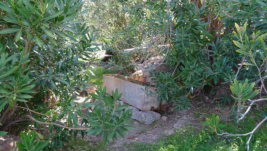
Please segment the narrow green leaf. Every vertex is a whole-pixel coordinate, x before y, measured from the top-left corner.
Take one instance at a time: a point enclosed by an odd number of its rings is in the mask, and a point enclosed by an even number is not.
[[[107,140],[109,140],[115,135],[116,129],[115,127],[114,130],[108,135]]]
[[[31,27],[31,24],[25,20],[22,20],[21,23],[26,26]]]
[[[87,133],[87,135],[92,135],[96,134],[99,129],[90,129]]]
[[[22,30],[19,30],[16,35],[15,40],[15,42],[18,42],[22,34]]]
[[[26,92],[31,90],[36,86],[34,85],[30,85],[28,86],[27,86],[19,90],[18,91],[18,92],[22,92],[26,93]]]
[[[57,80],[67,85],[69,85],[69,83],[62,79],[63,78],[57,77],[56,78]]]
[[[40,144],[37,144],[39,145],[35,147],[35,151],[41,151],[49,144],[49,140],[48,140],[44,142],[42,140]]]
[[[0,132],[0,136],[3,136],[7,134],[9,132],[1,131]]]
[[[6,3],[2,2],[0,2],[0,8],[10,14],[14,14],[14,12]]]
[[[0,100],[0,111],[4,108],[7,103],[8,102],[4,100]]]
[[[267,7],[267,4],[263,2],[260,0],[256,0],[258,3],[264,7]]]
[[[4,74],[0,75],[0,79],[2,79],[8,76],[14,72],[14,71],[18,69],[18,66],[14,66],[6,72]]]
[[[84,10],[81,12],[76,15],[81,15],[86,13],[91,10],[89,9],[85,9],[87,10]]]
[[[36,36],[35,38],[36,42],[39,47],[42,47],[42,44],[40,39]]]
[[[46,34],[52,38],[54,38],[54,36],[52,32],[46,29],[43,29],[43,30]]]
[[[0,34],[7,34],[17,32],[21,30],[20,28],[7,28],[9,29],[4,29],[0,31]]]
[[[121,110],[125,109],[130,106],[128,105],[121,105],[123,106],[119,106],[117,109],[118,111]]]
[[[246,50],[246,48],[240,43],[234,40],[235,41],[233,41],[235,45],[241,49]]]
[[[45,21],[50,20],[62,14],[63,13],[62,9],[61,11],[59,11],[51,15],[49,15],[49,16],[44,18]]]
[[[20,94],[22,95],[17,95],[18,98],[29,99],[33,97],[30,95],[24,94]]]
[[[29,102],[27,100],[16,98],[17,101],[22,102]]]
[[[239,26],[236,22],[235,24],[235,28],[236,27],[238,33],[240,34],[241,31]]]
[[[124,125],[125,128],[129,130],[136,129],[135,127],[127,125]]]

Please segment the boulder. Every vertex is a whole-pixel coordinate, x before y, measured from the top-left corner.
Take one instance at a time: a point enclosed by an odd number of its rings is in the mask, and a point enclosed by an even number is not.
[[[130,106],[125,109],[127,110],[131,109],[132,111],[132,116],[131,118],[140,122],[148,125],[153,123],[155,121],[160,119],[161,115],[159,113],[152,111],[139,111],[137,108]]]
[[[155,121],[159,119],[160,119],[160,114],[152,111],[138,111],[140,112],[135,111],[135,113],[134,111],[131,118],[136,120],[140,122],[148,125],[153,123]]]

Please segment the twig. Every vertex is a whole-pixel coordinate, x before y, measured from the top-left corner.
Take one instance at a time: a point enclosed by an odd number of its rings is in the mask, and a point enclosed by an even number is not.
[[[267,98],[260,98],[262,99],[258,99],[253,101],[249,99],[249,100],[251,103],[244,114],[236,121],[238,122],[244,118],[246,114],[250,111],[251,108],[254,103],[262,101],[266,101],[267,99]]]
[[[177,68],[179,65],[181,61],[179,61],[176,66],[171,76],[173,76],[175,72],[177,69]]]
[[[44,122],[39,121],[35,119],[29,115],[26,115],[24,116],[30,119],[35,122],[40,123],[38,124],[52,125],[58,126],[63,128],[75,130],[88,130],[91,128],[80,128],[66,127],[66,126],[54,123]]]
[[[224,136],[246,136],[250,135],[250,136],[246,144],[247,144],[247,151],[249,151],[249,144],[252,137],[255,132],[259,127],[261,125],[267,120],[267,117],[265,117],[251,132],[244,134],[237,134],[223,133],[217,135]]]
[[[261,81],[261,79],[257,79],[259,80],[255,81],[255,85],[257,85],[257,83]],[[267,78],[267,75],[266,74],[265,76],[261,78],[264,80]]]
[[[40,113],[34,111],[28,108],[23,107],[19,106],[17,106],[18,108],[25,109],[33,113],[41,115],[47,116],[47,115]]]

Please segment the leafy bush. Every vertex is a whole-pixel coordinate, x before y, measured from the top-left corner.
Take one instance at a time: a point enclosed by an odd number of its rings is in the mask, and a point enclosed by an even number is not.
[[[131,110],[124,110],[130,105],[122,105],[119,103],[117,103],[122,94],[118,94],[118,89],[114,93],[112,90],[112,98],[110,95],[106,95],[106,86],[102,89],[99,88],[96,92],[97,94],[89,94],[92,96],[96,99],[100,100],[100,102],[91,103],[87,105],[83,105],[90,108],[89,109],[93,111],[91,112],[86,112],[87,116],[81,116],[83,117],[85,122],[89,122],[91,128],[89,132],[88,130],[88,135],[97,135],[101,133],[104,141],[104,143],[110,140],[111,139],[116,139],[119,137],[124,138],[124,137],[123,133],[127,133],[129,129],[136,129],[132,126],[126,125],[128,120],[131,118],[132,114],[131,115]],[[93,109],[92,105],[96,105]]]
[[[22,0],[5,0],[0,2],[1,13],[0,50],[0,93],[1,113],[0,123],[2,123],[1,129],[7,130],[8,129],[12,132],[26,131],[30,129],[38,129],[40,124],[49,125],[50,131],[56,130],[56,133],[49,135],[46,139],[52,140],[48,147],[50,150],[63,146],[63,142],[67,142],[66,138],[72,134],[76,136],[78,132],[84,135],[86,130],[90,130],[90,124],[84,127],[79,128],[77,123],[78,115],[83,116],[81,113],[82,105],[73,101],[76,91],[80,91],[81,86],[85,91],[89,77],[83,71],[87,68],[86,63],[79,60],[91,62],[95,61],[94,53],[99,45],[92,42],[96,39],[96,34],[92,33],[79,16],[89,11],[87,10],[81,11],[84,1],[80,0],[48,0],[44,1]],[[120,121],[120,126],[124,121],[126,114],[123,113],[124,117],[116,116]],[[126,131],[124,127],[120,127],[115,132],[122,135],[119,129]],[[110,116],[111,108],[107,108],[105,115]],[[62,118],[68,118],[68,123],[61,123]],[[103,136],[107,137],[105,131],[102,130]],[[111,139],[118,135],[109,135]],[[130,111],[127,111],[127,117],[130,116]],[[99,111],[99,106],[94,109]],[[33,124],[34,128],[28,126]],[[22,121],[20,124],[16,121]]]
[[[28,134],[28,135],[23,132],[21,132],[21,141],[22,143],[17,142],[16,144],[18,147],[20,151],[41,151],[47,146],[49,142],[48,140],[46,141],[40,140],[36,141],[35,138],[36,137],[35,132],[31,131]]]

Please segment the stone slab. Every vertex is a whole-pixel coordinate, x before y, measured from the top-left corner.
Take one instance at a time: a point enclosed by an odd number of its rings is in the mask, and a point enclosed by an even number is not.
[[[104,75],[103,76],[103,87],[107,86],[106,87],[106,92],[110,94],[117,89],[119,93],[122,93],[120,100],[139,109],[143,111],[156,110],[159,108],[159,104],[160,104],[157,100],[157,96],[155,95],[150,96],[142,90],[145,90],[145,84],[139,81],[128,78],[121,75],[113,74],[106,74]],[[155,87],[150,87],[148,91],[148,92],[156,90],[155,89]]]

